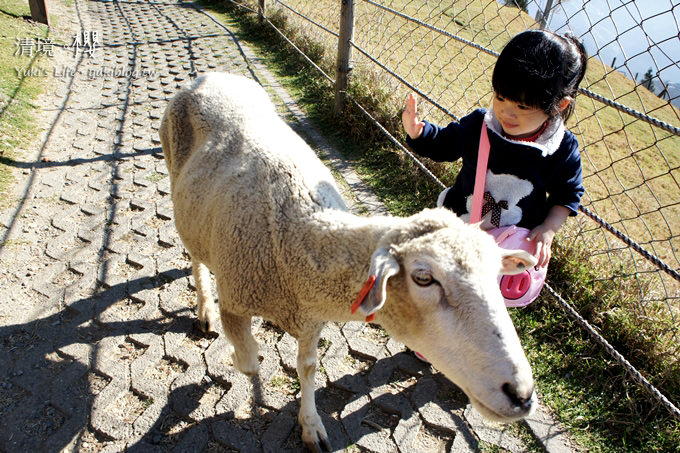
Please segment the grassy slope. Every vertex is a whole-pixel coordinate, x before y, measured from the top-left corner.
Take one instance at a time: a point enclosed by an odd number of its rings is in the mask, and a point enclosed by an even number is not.
[[[30,22],[24,17],[31,17],[28,2],[20,0],[0,0],[0,207],[9,202],[7,192],[12,179],[12,161],[31,140],[34,136],[34,113],[38,107],[34,103],[42,90],[44,77],[21,77],[20,71],[32,70],[45,70],[39,58],[22,55],[17,50],[17,38],[22,39],[26,38],[34,40],[38,38],[48,39],[49,31],[47,26]]]

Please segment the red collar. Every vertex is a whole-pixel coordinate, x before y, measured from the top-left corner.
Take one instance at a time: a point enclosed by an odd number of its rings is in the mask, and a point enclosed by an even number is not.
[[[350,308],[351,314],[354,314],[358,309],[361,304],[365,299],[368,294],[374,285],[376,280],[376,275],[371,275],[366,282],[365,282]],[[372,322],[375,318],[375,313],[366,316],[366,322]]]

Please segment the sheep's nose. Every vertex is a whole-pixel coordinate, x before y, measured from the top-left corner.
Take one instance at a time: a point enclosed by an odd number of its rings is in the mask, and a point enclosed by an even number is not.
[[[534,388],[532,385],[528,390],[530,391],[520,391],[513,385],[509,383],[505,383],[502,387],[503,391],[513,404],[517,407],[523,410],[527,411],[531,409],[532,401],[532,397],[534,392]]]

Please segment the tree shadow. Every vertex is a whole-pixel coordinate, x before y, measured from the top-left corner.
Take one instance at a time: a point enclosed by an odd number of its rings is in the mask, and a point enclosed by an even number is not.
[[[301,439],[301,428],[296,420],[299,409],[298,396],[282,405],[272,404],[265,394],[269,391],[258,376],[250,377],[248,393],[238,395],[248,407],[248,400],[253,398],[246,415],[242,409],[237,415],[233,409],[195,421],[192,413],[199,408],[201,399],[220,383],[208,379],[174,389],[169,395],[167,404],[152,427],[137,441],[127,447],[129,452],[205,451],[211,448],[225,448],[245,452],[302,452],[307,450]],[[385,392],[373,396],[370,388],[364,388],[357,393],[346,389],[356,387],[357,375],[347,375],[316,390],[317,408],[327,431],[333,451],[343,451],[355,444],[377,451],[388,451],[396,438],[404,443],[395,448],[410,450],[422,425],[418,421],[420,408],[430,400],[431,395],[414,398],[412,394],[413,389]],[[448,436],[462,436],[458,447],[476,451],[479,446],[475,436],[462,418],[453,414],[457,432]],[[443,387],[445,391],[458,388],[440,375],[425,371],[421,377]],[[395,363],[411,357],[384,358],[374,363],[375,368],[399,368]],[[378,388],[391,384],[391,376],[383,374],[381,378],[373,379],[372,385]],[[460,403],[439,402],[444,409],[452,411],[460,408]],[[226,385],[225,395],[233,389]]]
[[[0,327],[0,366],[5,372],[0,382],[0,451],[26,451],[38,448],[47,451],[60,451],[69,446],[84,447],[83,430],[92,429],[92,416],[97,404],[96,391],[110,386],[115,371],[102,373],[98,364],[101,354],[110,354],[110,349],[102,352],[99,347],[111,340],[120,345],[122,354],[134,354],[134,346],[125,348],[125,341],[137,335],[176,335],[200,337],[191,309],[159,314],[167,316],[152,320],[102,321],[102,313],[133,294],[130,288],[156,289],[189,276],[189,269],[167,271],[152,279],[137,279],[98,291],[93,296],[76,301],[67,309],[27,323]],[[128,451],[202,451],[213,444],[242,451],[304,451],[297,416],[298,408],[297,395],[291,399],[275,395],[259,375],[249,379],[232,369],[231,380],[220,380],[207,373],[199,375],[200,382],[177,386],[173,384],[154,421],[138,439],[127,447]],[[419,407],[426,403],[431,395],[413,397],[411,389],[375,393],[376,389],[389,385],[403,362],[415,361],[410,354],[401,353],[375,362],[366,375],[348,374],[316,390],[317,406],[334,448],[338,451],[358,442],[365,436],[374,436],[376,441],[388,440],[398,421],[416,418]],[[422,364],[419,379],[437,380],[436,384],[453,391],[457,388],[440,375],[434,375]],[[213,407],[214,413],[204,418],[205,398],[211,392],[221,394]],[[176,382],[180,382],[187,370],[180,370]],[[220,406],[227,407],[231,404],[234,408],[218,413]],[[111,440],[106,434],[96,433],[101,439]],[[148,399],[138,394],[144,407]],[[107,410],[117,411],[114,402]],[[461,419],[460,429],[468,430]],[[407,363],[407,368],[413,370],[413,363]],[[247,380],[247,386],[238,384]]]
[[[29,15],[17,14],[13,12],[9,11],[2,7],[0,7],[0,13],[17,19],[21,19],[25,21],[31,22],[33,18]]]
[[[164,271],[152,279],[144,278],[132,280],[107,288],[94,289],[92,297],[83,298],[52,314],[24,323],[0,327],[0,367],[3,371],[0,383],[0,417],[2,424],[0,431],[0,449],[7,451],[28,451],[41,445],[51,451],[60,451],[88,424],[94,398],[88,385],[88,376],[98,359],[99,345],[103,339],[115,337],[124,338],[137,334],[182,333],[186,329],[175,319],[185,315],[190,309],[173,313],[161,313],[169,316],[151,321],[145,320],[103,322],[101,316],[107,309],[133,295],[136,287],[138,291],[157,288],[179,279],[187,279],[189,270]]]

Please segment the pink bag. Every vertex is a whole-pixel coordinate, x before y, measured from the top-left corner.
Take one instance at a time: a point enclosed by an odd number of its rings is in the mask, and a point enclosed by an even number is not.
[[[498,279],[501,292],[505,300],[506,307],[523,307],[535,300],[544,285],[548,266],[542,267],[536,266],[516,275],[499,275]],[[481,221],[482,202],[485,185],[488,158],[490,147],[487,134],[486,123],[483,122],[481,132],[476,175],[470,219],[470,223],[475,223]],[[507,249],[522,249],[533,255],[535,254],[535,244],[526,239],[530,233],[528,229],[512,225],[493,229],[486,231],[493,236],[500,247]]]
[[[544,284],[547,272],[547,266],[542,267],[536,266],[515,275],[499,275],[498,280],[501,292],[505,300],[506,307],[523,307],[527,305],[537,298]],[[496,228],[486,232],[490,234],[495,238],[498,245],[503,248],[508,249],[522,249],[533,255],[535,251],[534,243],[527,240],[530,230],[512,225],[506,227]]]

